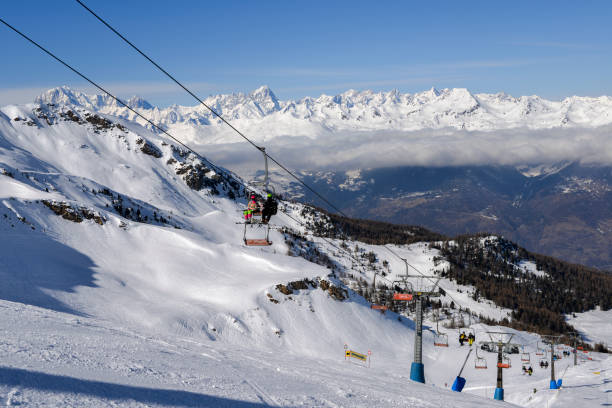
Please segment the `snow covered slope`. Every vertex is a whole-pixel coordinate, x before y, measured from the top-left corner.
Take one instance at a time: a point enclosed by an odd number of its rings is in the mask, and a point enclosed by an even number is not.
[[[351,90],[335,96],[322,95],[317,98],[308,97],[298,100],[280,101],[269,87],[263,86],[248,94],[217,95],[205,99],[205,103],[260,142],[276,136],[303,136],[315,138],[333,131],[349,130],[353,132],[383,130],[407,131],[448,128],[474,130],[494,130],[518,128],[543,129],[562,127],[596,127],[612,123],[612,97],[602,96],[597,98],[572,96],[560,101],[551,101],[535,96],[523,96],[516,98],[503,93],[491,94],[473,94],[466,89],[460,88],[438,90],[434,89],[414,94],[403,94],[395,90],[388,92],[357,91]],[[242,141],[234,136],[208,111],[200,106],[173,106],[162,109],[153,106],[141,98],[133,97],[127,103],[158,124],[179,131],[192,140],[202,143],[210,143]],[[108,96],[83,94],[65,87],[49,89],[36,99],[36,103],[69,104],[138,121],[134,114],[118,104]]]
[[[433,333],[426,330],[424,349],[427,385],[409,383],[407,368],[412,360],[413,321],[390,313],[381,315],[324,267],[289,254],[290,249],[280,230],[271,231],[272,247],[260,249],[243,247],[240,220],[245,191],[239,178],[175,146],[172,142],[135,123],[71,105],[35,105],[3,107],[0,111],[0,321],[2,336],[0,343],[0,393],[8,405],[105,406],[116,404],[132,406],[430,406],[493,406],[490,387],[494,373],[471,372],[475,396],[448,392],[462,355],[455,344],[442,352],[433,346]],[[343,361],[344,344],[360,352],[373,351],[371,370]],[[535,384],[517,374],[515,395],[508,399],[524,402]],[[396,248],[424,269],[430,260],[421,247]],[[281,211],[274,221],[279,228],[302,229]],[[536,336],[517,333],[527,345],[538,341]],[[546,372],[541,372],[537,385],[545,384]],[[598,367],[609,363],[598,357]]]

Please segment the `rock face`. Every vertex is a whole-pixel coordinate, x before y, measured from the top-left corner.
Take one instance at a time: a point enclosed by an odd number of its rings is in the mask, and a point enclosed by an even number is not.
[[[67,203],[44,200],[40,201],[57,215],[67,220],[79,223],[86,219],[92,220],[99,225],[104,225],[106,220],[97,211],[86,208],[85,207],[75,208]]]
[[[276,285],[276,289],[281,293],[287,296],[292,295],[295,291],[302,290],[306,290],[319,288],[324,291],[328,292],[331,297],[339,301],[347,300],[348,294],[346,290],[324,279],[316,280],[304,279],[302,280],[294,281],[287,284],[280,284]],[[274,297],[267,296],[271,299]]]

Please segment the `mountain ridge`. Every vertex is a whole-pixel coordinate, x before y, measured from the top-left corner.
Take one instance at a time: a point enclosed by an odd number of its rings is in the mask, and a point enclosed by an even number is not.
[[[280,100],[268,86],[262,86],[251,92],[214,95],[204,99],[205,103],[228,120],[259,123],[268,119],[315,123],[330,130],[400,130],[441,129],[490,130],[519,128],[544,129],[563,127],[597,127],[612,123],[612,98],[608,96],[591,97],[571,96],[559,101],[547,100],[536,95],[515,97],[502,92],[493,94],[481,93],[475,94],[464,88],[431,89],[415,93],[402,93],[395,89],[385,92],[347,90],[334,96],[323,94],[318,97],[306,97],[295,100]],[[197,126],[219,125],[218,119],[200,106],[183,106],[175,105],[164,108],[155,107],[139,96],[126,100],[129,107],[141,109],[144,114],[155,122],[166,125],[185,123]],[[133,120],[135,115],[108,96],[100,95],[88,95],[64,86],[48,90],[35,99],[35,103],[52,104],[70,104]]]

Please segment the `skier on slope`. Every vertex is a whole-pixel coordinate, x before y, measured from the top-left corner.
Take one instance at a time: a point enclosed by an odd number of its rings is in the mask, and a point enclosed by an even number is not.
[[[277,202],[271,193],[267,193],[267,198],[263,205],[262,216],[262,221],[265,225],[268,223],[272,215],[276,215],[278,208],[278,204]]]
[[[462,344],[466,341],[466,337],[465,332],[462,332],[459,337],[459,342],[462,347],[464,345]]]

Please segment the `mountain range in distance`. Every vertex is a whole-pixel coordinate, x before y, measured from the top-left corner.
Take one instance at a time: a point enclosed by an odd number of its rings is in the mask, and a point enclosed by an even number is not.
[[[526,127],[532,129],[560,127],[596,127],[612,123],[612,98],[608,96],[592,97],[571,96],[559,101],[547,100],[536,95],[516,97],[501,92],[494,94],[474,94],[463,88],[437,90],[433,88],[423,92],[411,94],[394,90],[387,92],[360,91],[350,90],[334,96],[324,95],[293,100],[281,101],[268,86],[263,86],[251,92],[211,96],[204,99],[205,103],[227,119],[248,126],[248,121],[257,122],[264,120],[289,123],[305,122],[317,124],[323,129],[360,131],[383,130],[401,130],[406,131],[447,128],[474,130],[490,130]],[[147,117],[158,123],[166,126],[181,123],[203,126],[222,124],[212,113],[198,105],[191,107],[175,105],[159,109],[138,96],[126,100],[128,106],[145,111]],[[36,103],[69,104],[134,120],[134,114],[107,95],[87,95],[63,86],[49,90],[36,98]],[[291,133],[277,123],[277,129],[271,126],[266,135],[253,134],[254,139]],[[300,129],[293,130],[300,135]]]
[[[609,130],[612,119],[612,98],[605,96],[595,98],[574,96],[552,102],[537,96],[514,97],[503,93],[474,95],[465,89],[435,89],[413,94],[397,92],[348,91],[338,95],[280,101],[269,87],[263,86],[250,93],[211,96],[204,101],[251,138],[291,167],[351,216],[391,222],[422,225],[448,235],[481,232],[500,233],[533,251],[544,253],[569,261],[612,270],[612,161],[606,156]],[[210,158],[248,178],[261,173],[261,157],[254,153],[230,150],[218,155],[215,149],[242,141],[205,108],[178,106],[158,108],[138,96],[125,102],[154,122],[180,136],[181,140],[201,148]],[[149,125],[108,96],[84,94],[66,87],[50,89],[35,99],[38,104],[71,105]],[[293,198],[316,202],[308,192],[280,172],[274,172],[272,179],[278,190]],[[428,153],[425,164],[402,161],[403,157],[415,157]],[[380,153],[381,159],[368,163],[370,151]],[[586,157],[593,154],[603,155],[590,164]],[[473,158],[477,151],[485,159]],[[437,155],[432,165],[426,162]],[[400,159],[389,159],[395,153]]]

